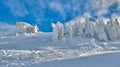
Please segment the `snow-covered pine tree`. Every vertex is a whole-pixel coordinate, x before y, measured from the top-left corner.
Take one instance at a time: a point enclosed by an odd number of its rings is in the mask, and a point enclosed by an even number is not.
[[[94,37],[94,32],[93,23],[89,22],[86,18],[85,26],[85,30],[84,35],[87,37]]]
[[[118,35],[117,37],[117,32],[115,28],[113,20],[109,20],[111,21],[108,21],[107,26],[107,32],[106,32],[108,36],[109,41],[110,40],[114,40],[117,39]]]
[[[84,23],[80,22],[78,22],[77,27],[78,27],[78,31],[77,35],[79,35],[81,37],[83,35],[84,31]]]
[[[120,25],[118,21],[118,18],[116,18],[113,20],[115,31],[116,29],[117,35],[117,39],[120,39]]]
[[[72,30],[73,36],[72,34],[73,37],[77,36],[78,30],[78,24],[79,23],[75,22],[70,23],[72,24]]]
[[[91,22],[86,19],[85,20],[84,22],[81,22],[79,18],[79,20],[77,19],[73,20],[69,22],[64,25],[59,22],[55,23],[57,24],[52,24],[53,30],[53,40],[61,40],[64,36],[68,37],[72,37],[71,38],[76,36],[80,36],[80,37],[84,35],[87,37],[95,38],[101,41],[105,41],[110,40],[120,39],[120,21],[119,23],[118,19],[112,19],[112,20],[101,18],[103,19],[100,19],[95,22]]]
[[[95,32],[97,39],[101,41],[107,41],[107,37],[104,26],[105,25],[103,19],[99,19],[96,23],[96,25],[95,30],[96,28]]]
[[[73,33],[72,28],[72,24],[70,23],[66,23],[65,26],[65,34],[67,37],[71,37],[72,38]]]
[[[56,24],[52,23],[53,31],[53,37],[52,35],[53,40],[61,40],[63,38],[64,34],[64,28],[62,23],[58,22]]]
[[[58,35],[58,31],[56,26],[53,22],[52,24],[53,31],[52,34],[52,38],[53,40],[57,40]]]

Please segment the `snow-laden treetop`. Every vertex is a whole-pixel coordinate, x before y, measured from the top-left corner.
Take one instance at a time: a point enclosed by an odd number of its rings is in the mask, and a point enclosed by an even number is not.
[[[53,38],[54,40],[58,40],[68,37],[72,37],[70,38],[78,36],[81,37],[87,37],[94,38],[101,41],[113,40],[120,39],[120,18],[108,19],[110,20],[104,19],[99,19],[94,22],[90,22],[90,21],[84,18],[78,18],[76,19],[71,21],[65,24],[63,24],[59,22],[55,23],[57,24],[52,24],[53,30]]]

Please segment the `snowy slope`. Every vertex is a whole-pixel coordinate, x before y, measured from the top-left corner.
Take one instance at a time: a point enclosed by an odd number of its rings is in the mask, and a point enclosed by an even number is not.
[[[45,67],[47,67],[43,65],[45,64],[46,65],[53,62],[50,61],[54,61],[53,63],[55,63],[55,65],[59,64],[59,62],[63,63],[65,66],[64,62],[67,62],[67,58],[68,59],[72,59],[69,62],[74,63],[74,61],[73,62],[71,61],[73,60],[75,59],[75,62],[82,59],[82,57],[89,56],[94,55],[110,53],[116,52],[120,52],[120,48],[119,43],[120,45],[119,39],[117,42],[117,40],[113,42],[103,42],[95,41],[95,39],[93,38],[81,38],[77,37],[73,38],[66,38],[62,40],[57,41],[53,41],[52,38],[52,33],[38,33],[30,36],[1,36],[0,39],[0,66],[2,67],[6,66],[8,67],[12,66],[13,67],[22,67],[26,66],[26,67],[30,66],[32,67],[34,66],[36,67],[36,64],[41,66],[41,64]],[[54,60],[66,60],[66,61],[56,61]],[[79,60],[77,60],[75,58],[79,58]],[[89,61],[91,60],[87,59],[85,60],[89,60]],[[78,63],[75,63],[75,66],[76,64]],[[33,66],[31,66],[32,64]],[[113,56],[114,58],[114,55]]]
[[[119,61],[120,63],[120,59],[117,59],[120,57],[120,53],[110,53],[112,54],[108,54],[98,55],[85,57],[74,59],[65,60],[57,61],[48,62],[39,64],[34,64],[30,66],[31,65],[26,65],[25,67],[29,66],[30,67],[119,67],[120,65]]]

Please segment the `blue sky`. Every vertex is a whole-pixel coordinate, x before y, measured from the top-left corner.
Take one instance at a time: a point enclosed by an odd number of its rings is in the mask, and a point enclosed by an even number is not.
[[[56,23],[57,21],[61,21],[59,22],[63,23],[67,22],[77,17],[83,17],[87,18],[91,20],[95,20],[95,19],[103,17],[107,18],[111,18],[120,15],[120,0],[0,0],[0,25],[2,25],[2,29],[3,27],[3,25],[1,24],[7,25],[15,25],[16,22],[22,21],[27,22],[34,25],[35,24],[37,24],[39,27],[41,31],[48,32],[52,31],[51,24],[52,23]]]

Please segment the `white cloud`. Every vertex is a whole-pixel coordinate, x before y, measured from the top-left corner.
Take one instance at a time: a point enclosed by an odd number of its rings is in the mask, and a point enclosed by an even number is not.
[[[98,12],[94,13],[98,16],[102,16],[106,14],[107,14],[108,10],[106,9],[100,9],[102,10],[98,10]]]
[[[17,16],[21,16],[22,17],[29,13],[26,8],[24,4],[25,3],[19,2],[19,0],[8,0],[5,2],[6,6],[7,4],[10,9],[13,15]]]
[[[88,18],[88,19],[93,17],[93,15],[98,17],[99,18],[100,18],[109,13],[109,9],[108,8],[112,5],[117,2],[118,4],[119,2],[118,6],[119,5],[117,8],[117,10],[119,10],[120,12],[120,0],[85,0],[87,1],[81,0],[71,0],[67,3],[63,3],[60,1],[56,1],[50,2],[49,0],[49,4],[50,8],[54,11],[58,11],[63,17],[67,17],[65,16],[66,12],[67,11],[71,12],[71,16],[75,17],[73,16],[77,14],[77,13],[81,13],[83,8],[85,10],[87,11],[83,12],[83,15],[82,16],[86,18]],[[81,7],[82,4],[82,9]]]
[[[91,0],[89,4],[87,5],[86,9],[89,11],[94,11],[94,15],[99,16],[97,17],[101,17],[109,12],[108,8],[115,3],[120,3],[120,0]],[[120,7],[120,4],[119,5]]]
[[[85,0],[87,1],[81,0],[69,0],[69,1],[59,0],[55,1],[57,0],[35,0],[37,1],[31,0],[26,0],[22,1],[18,0],[7,0],[7,2],[5,2],[10,8],[12,13],[16,16],[16,15],[19,16],[23,17],[30,12],[35,17],[37,22],[41,22],[39,21],[44,20],[48,20],[44,18],[47,17],[43,14],[45,13],[44,10],[48,8],[49,8],[53,11],[55,12],[59,12],[59,13],[62,17],[63,20],[66,20],[67,16],[68,18],[67,14],[71,14],[70,15],[73,19],[75,16],[79,16],[79,14],[80,14],[85,17],[87,18],[91,18],[93,17],[92,15],[99,17],[99,18],[102,17],[109,12],[108,8],[113,4],[116,2],[118,3],[117,11],[118,9],[120,12],[120,0]],[[25,7],[25,3],[26,4],[32,8],[28,11],[28,8]],[[81,11],[84,10],[86,11]],[[64,1],[64,3],[62,2]],[[42,19],[40,20],[38,19]]]
[[[62,19],[66,19],[68,13],[70,13],[70,16],[73,17],[77,15],[77,13],[80,13],[81,12],[80,3],[81,1],[80,0],[76,0],[64,1],[64,4],[62,0],[58,0],[60,1],[49,1],[49,5],[50,9],[56,12],[56,11],[59,12],[62,17]]]
[[[63,5],[61,3],[57,2],[50,2],[49,4],[50,8],[60,12],[62,14],[64,11]]]
[[[49,2],[49,6],[52,11],[59,12],[60,16],[61,15],[64,21],[65,17],[65,5],[60,2],[56,2],[53,1]]]

